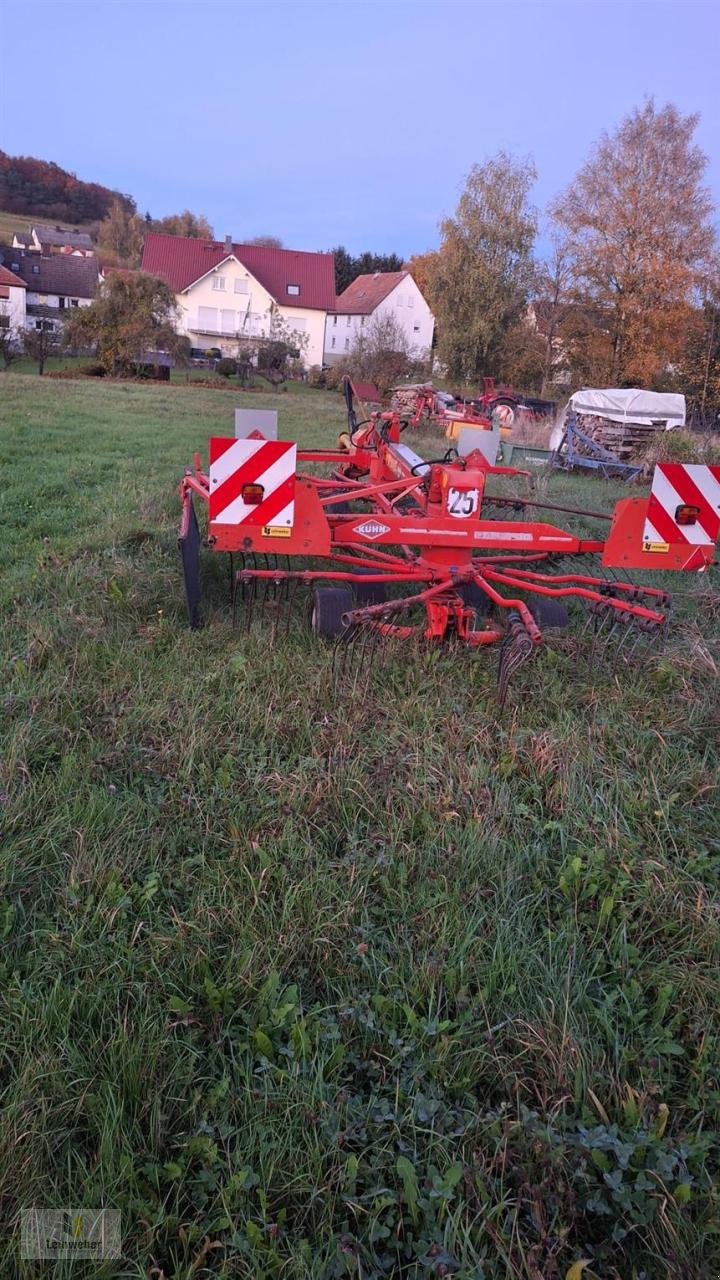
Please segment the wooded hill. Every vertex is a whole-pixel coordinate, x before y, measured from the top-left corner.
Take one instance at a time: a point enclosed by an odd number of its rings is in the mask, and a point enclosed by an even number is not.
[[[0,150],[0,208],[12,213],[42,216],[48,219],[82,223],[103,220],[116,200],[129,213],[135,213],[135,202],[131,197],[97,183],[83,181],[54,163],[33,157],[11,156]]]

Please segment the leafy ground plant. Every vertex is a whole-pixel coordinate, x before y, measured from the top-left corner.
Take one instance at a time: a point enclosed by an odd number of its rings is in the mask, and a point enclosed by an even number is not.
[[[720,1271],[717,1225],[718,969],[717,673],[720,599],[711,579],[682,579],[668,652],[637,671],[594,669],[568,638],[522,671],[503,717],[496,710],[494,661],[443,652],[389,661],[366,695],[334,700],[328,655],[296,631],[275,648],[264,633],[234,631],[218,573],[208,627],[187,632],[175,552],[176,482],[195,448],[232,425],[228,393],[190,387],[54,382],[7,374],[2,381],[4,571],[0,591],[3,675],[0,888],[0,1199],[3,1215],[0,1274],[30,1277],[49,1273],[18,1257],[21,1208],[113,1205],[122,1215],[123,1261],[53,1263],[56,1277],[193,1277],[436,1277],[532,1280],[712,1280]],[[343,422],[337,398],[295,391],[252,401],[280,411],[280,432],[309,444],[329,443]],[[603,482],[561,476],[547,489],[605,508],[621,491]]]

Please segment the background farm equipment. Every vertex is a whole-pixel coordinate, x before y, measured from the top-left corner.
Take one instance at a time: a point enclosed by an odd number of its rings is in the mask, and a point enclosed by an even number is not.
[[[468,401],[475,411],[491,417],[494,413],[501,427],[511,429],[520,424],[525,424],[554,416],[557,408],[555,402],[516,394],[511,385],[502,383],[497,385],[493,377],[483,377],[483,394]]]
[[[181,485],[183,509],[180,539],[190,623],[196,626],[199,614],[199,531],[193,499],[207,504],[207,548],[230,554],[234,614],[250,620],[270,609],[278,632],[282,606],[290,607],[300,591],[308,593],[311,633],[338,645],[337,671],[344,680],[351,649],[356,671],[372,672],[375,647],[382,641],[436,645],[447,642],[473,650],[495,645],[499,650],[498,685],[502,702],[511,677],[543,643],[545,630],[569,624],[568,605],[584,606],[593,640],[617,638],[616,651],[631,659],[639,647],[665,638],[670,601],[665,590],[626,581],[625,569],[702,569],[712,562],[720,521],[720,468],[666,464],[657,469],[650,497],[626,498],[607,516],[535,499],[527,470],[490,465],[479,449],[462,458],[452,449],[439,459],[423,459],[401,440],[402,422],[394,412],[377,412],[345,439],[345,448],[300,450],[294,443],[269,440],[256,431],[248,439],[211,438],[209,471],[204,473],[198,456]],[[538,512],[577,515],[607,522],[607,538],[581,536],[538,519]],[[511,495],[490,492],[494,479],[511,480],[522,490]]]
[[[429,383],[391,388],[390,408],[404,422],[410,426],[431,425],[445,430],[450,438],[455,438],[461,427],[467,426],[483,430],[492,430],[492,423],[488,415],[479,413],[472,404],[436,389]]]

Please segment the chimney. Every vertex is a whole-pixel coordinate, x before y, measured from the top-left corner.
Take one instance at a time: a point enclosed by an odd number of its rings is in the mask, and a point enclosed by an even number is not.
[[[226,254],[231,254],[233,246],[232,244],[232,240],[230,235],[225,236],[224,246]]]

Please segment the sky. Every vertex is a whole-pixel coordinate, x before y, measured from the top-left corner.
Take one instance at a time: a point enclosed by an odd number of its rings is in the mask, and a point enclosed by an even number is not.
[[[0,149],[52,160],[78,175],[133,195],[140,212],[159,217],[187,208],[207,216],[218,238],[278,235],[287,247],[320,251],[342,243],[354,254],[366,249],[406,256],[437,246],[439,220],[452,213],[470,167],[500,149],[534,159],[539,176],[532,198],[539,209],[568,185],[604,130],[610,131],[648,95],[701,116],[696,138],[709,157],[707,181],[720,207],[720,96],[717,72],[720,24],[719,0],[305,0],[0,0],[0,117]]]

